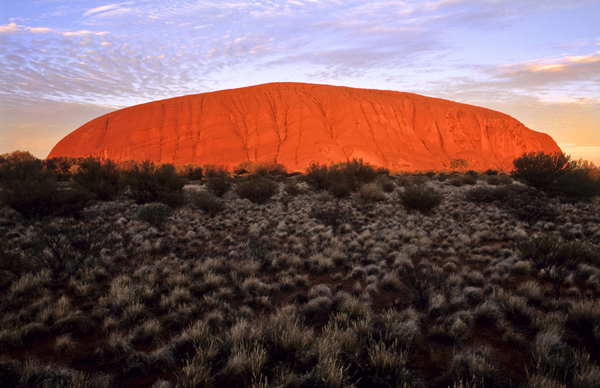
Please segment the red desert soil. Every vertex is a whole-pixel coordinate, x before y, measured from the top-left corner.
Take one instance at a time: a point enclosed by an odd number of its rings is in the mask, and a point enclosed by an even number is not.
[[[49,154],[48,158],[61,156],[78,157],[92,155],[110,158],[116,161],[135,160],[149,160],[156,163],[235,165],[242,161],[262,163],[278,162],[291,170],[305,169],[312,161],[324,164],[358,158],[377,166],[409,171],[447,168],[452,159],[466,159],[472,169],[512,169],[512,160],[524,153],[534,151],[561,152],[555,141],[548,135],[530,130],[512,117],[489,109],[409,93],[298,83],[272,83],[257,86],[192,95],[153,102],[116,111],[90,121],[61,140]]]

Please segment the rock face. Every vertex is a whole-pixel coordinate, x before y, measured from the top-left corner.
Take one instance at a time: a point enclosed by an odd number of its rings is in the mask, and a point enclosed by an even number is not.
[[[533,151],[562,152],[549,135],[530,130],[510,116],[484,108],[409,93],[298,83],[273,83],[244,88],[192,95],[153,102],[116,111],[90,121],[64,138],[53,148],[48,157],[97,155],[118,161],[133,160],[180,164],[194,163],[200,165],[209,164],[233,166],[242,161],[263,163],[276,162],[284,165],[290,170],[304,169],[312,162],[327,163],[362,158],[365,162],[395,170],[447,169],[452,159],[465,158],[472,169],[512,169],[512,160],[524,153]]]

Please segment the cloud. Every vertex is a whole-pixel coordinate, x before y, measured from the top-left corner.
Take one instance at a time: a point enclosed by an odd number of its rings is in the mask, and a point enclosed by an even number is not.
[[[20,30],[19,26],[15,23],[13,22],[9,23],[10,24],[0,26],[0,34],[9,33],[14,33],[19,31]]]
[[[522,88],[533,87],[540,88],[558,84],[567,85],[574,82],[583,83],[590,83],[588,89],[600,95],[600,87],[597,85],[600,80],[600,52],[596,52],[585,55],[573,56],[566,56],[555,58],[534,60],[520,63],[499,66],[490,70],[497,80],[516,85]]]
[[[129,12],[131,10],[128,8],[123,8],[124,5],[130,5],[134,2],[126,2],[124,3],[116,4],[112,4],[104,6],[97,7],[89,10],[84,13],[83,16],[88,16],[100,14],[106,15],[110,15],[121,14],[125,11],[125,12]]]

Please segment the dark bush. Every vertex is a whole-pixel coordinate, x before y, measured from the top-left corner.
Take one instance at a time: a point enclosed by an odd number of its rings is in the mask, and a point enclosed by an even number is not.
[[[200,180],[204,177],[203,172],[203,168],[195,164],[190,163],[188,164],[176,166],[176,170],[178,175],[188,180]]]
[[[334,233],[336,233],[339,227],[350,220],[351,212],[350,210],[344,207],[337,201],[334,203],[327,203],[316,205],[310,210],[309,215],[327,226],[331,226]]]
[[[514,169],[510,175],[514,178],[520,180],[537,189],[544,190],[548,190],[551,186],[555,184],[556,180],[567,172],[570,168],[570,157],[562,153],[547,154],[543,152],[533,152],[529,153],[525,153],[521,156],[513,161]]]
[[[284,186],[284,192],[289,196],[295,196],[300,194],[303,192],[302,188],[298,185],[298,181],[293,178],[289,179],[289,178],[285,181]]]
[[[367,163],[364,163],[362,159],[353,159],[350,161],[332,166],[335,169],[339,168],[346,171],[346,173],[350,178],[353,192],[363,185],[374,181],[377,177],[379,172],[384,175],[388,175],[389,171],[385,169],[375,170],[372,166]]]
[[[440,193],[432,187],[425,186],[424,184],[413,184],[407,186],[398,194],[398,198],[403,207],[408,211],[415,210],[425,214],[430,212],[442,202],[443,198],[443,194]]]
[[[221,197],[231,189],[232,185],[232,180],[226,172],[217,175],[213,175],[207,178],[206,185],[209,191],[218,197]]]
[[[40,227],[34,229],[33,238],[26,243],[22,244],[23,251],[30,262],[40,264],[58,274],[66,270],[72,270],[80,268],[90,260],[98,258],[102,249],[109,246],[113,240],[113,236],[110,232],[109,226],[93,222],[89,223],[67,221],[65,222],[55,222],[44,224]]]
[[[396,186],[393,181],[389,177],[385,176],[380,176],[377,180],[381,187],[384,192],[389,193],[393,192],[395,190]]]
[[[556,183],[549,191],[550,195],[559,197],[561,201],[570,202],[588,201],[595,196],[600,195],[600,171],[592,164],[582,160],[571,162],[571,168],[563,175],[557,178]]]
[[[315,189],[320,191],[321,190],[328,190],[330,186],[329,171],[328,167],[326,165],[322,165],[313,162],[309,166],[306,172],[303,177],[304,181]]]
[[[185,184],[185,179],[178,176],[173,165],[169,164],[165,164],[157,167],[153,162],[145,161],[140,164],[135,164],[130,170],[125,172],[125,184],[128,188],[127,195],[139,204],[143,204],[153,202],[160,202],[172,206],[178,206],[184,203],[183,188]]]
[[[214,194],[206,192],[199,192],[191,195],[191,201],[192,205],[198,208],[208,214],[212,218],[217,214],[221,212],[226,208],[225,204],[218,199]]]
[[[485,181],[490,185],[498,186],[499,185],[507,185],[512,183],[512,180],[510,176],[503,173],[502,174],[496,175],[489,175],[484,178]]]
[[[173,210],[167,205],[162,203],[157,202],[155,203],[150,203],[146,204],[139,209],[137,213],[137,217],[141,220],[149,223],[154,226],[158,227],[162,226],[171,215]]]
[[[203,173],[206,178],[209,178],[219,176],[229,176],[229,172],[228,172],[226,167],[224,166],[208,164],[203,165]]]
[[[98,200],[105,201],[109,201],[114,200],[119,193],[121,185],[121,173],[117,164],[110,159],[102,160],[98,158],[89,157],[79,162],[77,172],[72,178],[79,186],[95,195]]]
[[[509,194],[509,190],[503,187],[478,186],[472,188],[465,192],[465,198],[469,201],[476,203],[488,203],[502,200]]]
[[[65,181],[69,179],[71,175],[71,170],[73,166],[77,165],[78,159],[70,157],[55,157],[50,159],[46,159],[44,162],[47,170],[53,172],[57,177],[58,181]]]
[[[405,267],[403,271],[400,274],[400,280],[411,289],[411,296],[416,307],[422,308],[426,308],[428,304],[428,291],[433,288],[437,287],[445,282],[445,278],[442,271],[438,268],[434,267],[427,263],[422,262],[414,266]]]
[[[511,185],[506,187],[507,193],[502,199],[501,206],[514,215],[517,219],[531,223],[541,220],[548,221],[554,220],[560,214],[556,208],[549,203],[546,195],[531,187],[520,185]]]
[[[493,169],[490,169],[486,170],[484,174],[490,176],[497,176],[499,174],[498,170]]]
[[[248,199],[254,203],[261,204],[266,202],[279,191],[279,184],[270,179],[270,178],[255,174],[251,174],[242,182],[237,185],[234,191],[242,198]]]
[[[254,241],[249,241],[245,244],[246,250],[246,255],[248,259],[255,260],[261,264],[262,268],[267,268],[271,265],[273,258],[270,252],[270,248],[265,242],[260,240]]]
[[[304,178],[305,182],[317,190],[329,190],[336,198],[345,198],[365,184],[372,182],[379,176],[387,176],[390,172],[386,169],[381,169],[375,170],[369,163],[364,163],[362,159],[355,159],[345,162],[332,164],[329,168],[327,166],[316,163],[312,163],[308,168]]]
[[[595,256],[591,250],[581,243],[576,241],[568,242],[561,241],[558,237],[547,235],[525,239],[517,241],[517,247],[524,259],[532,261],[536,268],[543,271],[547,279],[554,286],[556,299],[560,298],[560,289],[570,272],[576,268],[578,263],[582,262],[587,263],[595,261]]]
[[[338,174],[337,172],[334,172],[329,175],[331,180],[328,191],[336,198],[344,198],[349,197],[353,190],[351,182],[348,180],[346,175],[342,174]]]
[[[91,196],[76,188],[72,188],[67,185],[62,185],[58,183],[54,174],[43,167],[43,161],[26,159],[4,163],[0,169],[0,202],[12,208],[18,212],[25,218],[29,220],[40,219],[52,216],[79,217],[80,213],[91,200]]]

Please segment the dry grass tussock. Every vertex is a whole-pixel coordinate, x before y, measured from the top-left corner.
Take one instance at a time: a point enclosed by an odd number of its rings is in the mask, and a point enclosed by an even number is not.
[[[233,177],[218,169],[185,187],[182,205],[146,204],[124,196],[110,197],[110,201],[89,203],[77,218],[25,219],[7,206],[0,207],[0,386],[127,387],[542,387],[600,387],[600,211],[600,197],[579,204],[542,196],[529,198],[522,185],[494,172],[448,177],[439,175],[389,176],[386,171],[372,172],[362,164],[324,170],[314,165],[311,177],[276,175]],[[534,215],[543,204],[558,214],[553,219],[524,217],[503,203],[513,188]],[[341,186],[330,180],[340,175]]]

